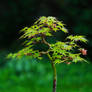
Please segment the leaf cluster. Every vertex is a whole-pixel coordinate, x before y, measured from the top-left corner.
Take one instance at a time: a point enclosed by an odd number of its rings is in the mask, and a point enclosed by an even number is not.
[[[67,62],[67,61],[71,62],[86,61],[86,60],[81,57],[80,48],[83,49],[75,42],[79,41],[82,42],[87,43],[87,39],[83,36],[77,36],[79,35],[74,36],[72,35],[68,36],[65,40],[65,42],[57,41],[56,43],[52,44],[51,44],[46,41],[46,37],[49,36],[53,36],[53,32],[61,31],[65,33],[68,33],[68,31],[64,26],[64,24],[60,21],[58,21],[55,17],[49,16],[51,17],[47,17],[43,16],[39,18],[32,26],[28,28],[28,27],[23,28],[21,31],[21,32],[25,33],[19,38],[26,39],[25,43],[24,41],[25,47],[25,48],[14,54],[9,54],[8,57],[12,57],[13,58],[17,57],[20,58],[24,56],[24,55],[31,56],[35,58],[42,59],[42,55],[44,54],[49,55],[50,60],[54,62],[55,64],[58,63]],[[34,44],[36,44],[37,43],[42,43],[47,45],[48,46],[48,50],[47,51],[43,51],[35,50],[33,48]],[[75,52],[75,49],[79,50],[78,51],[78,53]]]

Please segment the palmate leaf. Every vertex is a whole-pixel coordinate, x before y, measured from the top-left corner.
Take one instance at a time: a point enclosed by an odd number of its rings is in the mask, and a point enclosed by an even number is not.
[[[41,41],[42,39],[42,38],[38,36],[39,37],[34,37],[30,39],[32,40],[29,39],[25,41],[24,41],[23,45],[28,46],[30,46]]]
[[[61,21],[58,21],[57,23],[61,28],[65,28],[64,27],[65,23],[64,25]]]
[[[60,29],[65,33],[68,33],[68,30],[64,27]]]
[[[36,40],[36,41],[40,41],[41,39],[41,37],[37,37]]]
[[[46,36],[53,36],[51,33],[47,32],[46,31]]]
[[[19,31],[21,32],[25,32],[28,28],[29,27],[24,27],[24,28]]]
[[[75,53],[69,53],[69,57],[75,58],[81,55],[81,53],[73,54]]]
[[[53,26],[54,23],[58,21],[57,20],[55,17],[50,16],[48,17],[47,18],[47,22],[46,22],[49,26]]]
[[[83,61],[88,62],[83,58],[82,58],[79,56],[78,56],[74,58],[72,62],[75,62],[76,63],[80,61]]]
[[[73,41],[68,42],[66,43],[70,45],[68,46],[72,46],[72,48],[80,47]]]
[[[55,58],[60,59],[61,59],[62,55],[61,54],[57,52],[53,52],[52,57],[53,59],[57,59]]]
[[[41,17],[33,24],[37,25],[35,24],[39,25],[38,28],[35,29],[39,29],[41,25],[41,28],[45,28],[43,27],[46,26],[50,27],[51,30],[52,28],[54,32],[55,30],[55,32],[59,30],[64,31],[62,32],[68,33],[68,31],[64,26],[64,24],[60,21],[59,21],[54,17],[51,16],[47,17],[43,16]]]
[[[49,31],[49,28],[43,28],[39,30],[39,33],[44,33]]]
[[[83,62],[83,61],[88,63],[84,58],[80,57],[80,53],[74,54],[73,54],[69,52],[65,55],[66,54],[53,56],[54,61],[55,59],[54,63],[56,64],[59,63],[57,64],[70,61],[73,62],[77,63],[78,62]],[[59,56],[59,57],[58,58],[58,56]]]
[[[62,50],[60,49],[65,50],[70,50],[74,47],[71,45],[69,45],[65,42],[61,42],[59,41],[54,44],[51,44],[51,46],[53,49],[57,49],[57,50],[59,49]]]
[[[79,46],[74,46],[74,44],[75,44],[72,40],[71,43],[67,42],[61,42],[59,41],[54,44],[51,44],[51,51],[53,52],[52,56],[53,60],[58,59],[65,57],[64,60],[56,60],[55,63],[60,63],[65,62],[71,60],[73,61],[71,62],[85,61],[85,59],[81,58],[80,54],[81,56],[81,53],[74,53],[76,54],[72,53],[74,47],[78,47]]]
[[[60,59],[56,59],[54,62],[55,64],[59,63],[57,64],[61,63],[61,60]]]
[[[31,41],[27,41],[23,44],[27,46],[34,44],[33,43],[32,39]]]
[[[13,53],[15,54],[11,53],[9,54],[8,54],[6,58],[14,58],[12,59],[16,58],[17,54],[18,53]]]
[[[32,29],[38,30],[39,28],[39,26],[35,25],[31,26]]]
[[[29,38],[34,36],[39,33],[37,31],[37,30],[29,28],[28,28],[20,38]]]
[[[48,19],[44,16],[43,16],[39,18],[37,22],[35,22],[35,24],[39,22],[39,24],[44,24],[47,20]]]
[[[78,35],[75,36],[71,35],[66,38],[69,39],[73,41],[80,41],[86,43],[87,42],[87,38],[86,40],[85,36],[76,36]]]
[[[18,58],[19,59],[25,56],[28,56],[40,59],[42,59],[42,56],[41,58],[40,54],[38,50],[34,50],[31,48],[29,47],[31,46],[25,48],[21,50],[20,50],[16,53],[12,54],[14,53],[10,53],[7,57],[8,58]]]
[[[54,28],[52,27],[54,32],[56,32],[60,29],[56,28],[58,27]]]

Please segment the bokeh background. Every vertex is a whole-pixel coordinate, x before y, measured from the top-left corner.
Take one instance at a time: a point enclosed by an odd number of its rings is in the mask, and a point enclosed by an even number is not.
[[[53,71],[52,73],[51,67],[49,63],[46,59],[42,62],[38,61],[35,59],[31,59],[24,57],[22,59],[18,60],[15,59],[9,60],[6,59],[7,54],[11,52],[15,52],[22,48],[22,41],[18,39],[20,36],[19,30],[20,30],[26,26],[30,26],[41,16],[53,16],[57,18],[59,20],[63,21],[64,25],[65,23],[67,28],[71,34],[85,35],[88,40],[88,44],[83,44],[84,47],[88,50],[88,54],[85,58],[88,60],[89,64],[85,63],[71,64],[72,65],[61,64],[57,65],[58,78],[57,91],[58,92],[92,92],[92,86],[91,88],[92,82],[92,54],[91,56],[92,50],[92,29],[92,5],[91,0],[3,0],[1,1],[0,2],[0,92],[47,92],[52,92],[52,85],[53,75],[52,77]],[[62,41],[63,37],[62,33],[56,35],[58,36]]]

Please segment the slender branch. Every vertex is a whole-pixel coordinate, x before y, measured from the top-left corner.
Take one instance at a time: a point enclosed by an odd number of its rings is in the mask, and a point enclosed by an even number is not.
[[[41,55],[44,54],[48,54],[50,52],[48,51],[45,52],[43,51],[38,53]],[[31,53],[26,53],[23,55],[31,56],[33,54]]]
[[[46,55],[49,57],[50,61],[52,61],[53,60],[49,53]],[[51,63],[52,63],[53,62],[51,62]]]
[[[50,47],[50,45],[45,39],[45,35],[42,34],[42,42]]]
[[[28,56],[32,56],[32,53],[24,53],[24,55]]]
[[[48,51],[45,52],[43,51],[38,53],[42,54],[40,55],[44,54],[48,54],[50,52]]]

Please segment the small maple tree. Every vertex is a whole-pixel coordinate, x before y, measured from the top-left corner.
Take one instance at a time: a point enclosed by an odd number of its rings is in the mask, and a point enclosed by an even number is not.
[[[52,43],[48,42],[46,37],[50,37],[55,36],[52,34],[58,31],[61,31],[65,33],[68,33],[68,31],[64,26],[64,24],[60,21],[59,21],[54,17],[48,16],[50,17],[41,16],[43,17],[41,17],[30,27],[26,27],[21,30],[21,32],[25,32],[24,33],[20,38],[26,39],[25,43],[24,41],[25,46],[24,48],[16,53],[12,54],[11,52],[8,56],[8,58],[22,58],[24,56],[31,56],[40,60],[43,58],[43,54],[48,56],[49,59],[52,66],[53,72],[53,92],[56,92],[57,76],[55,64],[60,63],[66,62],[64,63],[69,64],[72,62],[85,61],[86,63],[86,60],[85,59],[81,57],[81,55],[85,55],[87,54],[87,50],[84,50],[86,49],[79,47],[81,46],[77,44],[78,41],[81,42],[87,43],[87,39],[84,36],[80,35],[75,35],[77,36],[70,35],[65,38],[65,41],[61,42],[63,41],[57,41],[54,43]],[[48,46],[48,49],[47,50],[43,50],[35,49],[34,46],[36,44],[44,44]]]

